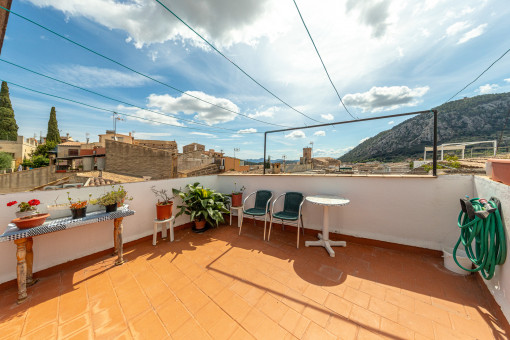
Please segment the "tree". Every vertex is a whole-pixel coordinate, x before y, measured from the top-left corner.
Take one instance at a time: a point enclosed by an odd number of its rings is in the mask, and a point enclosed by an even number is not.
[[[15,119],[13,110],[9,95],[9,89],[7,84],[4,80],[1,85],[0,98],[0,140],[7,140],[16,141],[17,139],[18,126]]]
[[[0,152],[0,168],[1,170],[11,168],[13,159],[11,155],[7,153],[3,152]]]
[[[54,142],[58,144],[61,142],[56,115],[56,112],[55,107],[52,107],[50,113],[50,117],[48,123],[48,128],[47,132],[46,143],[50,142]]]
[[[31,155],[31,157],[34,157],[40,155],[45,156],[43,157],[48,158],[49,151],[50,151],[56,147],[57,143],[55,142],[50,142],[46,141],[46,142],[47,143],[38,145],[36,149]]]

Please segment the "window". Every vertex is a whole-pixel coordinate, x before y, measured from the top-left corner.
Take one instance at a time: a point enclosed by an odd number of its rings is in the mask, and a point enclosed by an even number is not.
[[[78,156],[79,154],[79,149],[69,149],[68,152],[68,156]]]

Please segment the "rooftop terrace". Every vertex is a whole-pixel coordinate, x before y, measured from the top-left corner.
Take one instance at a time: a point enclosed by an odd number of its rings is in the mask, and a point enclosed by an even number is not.
[[[337,249],[335,258],[330,258],[322,248],[295,248],[295,233],[276,228],[270,243],[262,241],[262,228],[246,221],[241,237],[235,226],[223,226],[198,236],[188,229],[177,231],[175,243],[160,241],[156,247],[147,239],[127,247],[125,251],[126,265],[113,267],[113,257],[103,256],[57,270],[47,271],[38,284],[29,291],[30,300],[18,307],[15,286],[0,292],[0,333],[3,338],[102,338],[245,339],[364,339],[368,338],[411,339],[488,339],[506,337],[504,327],[475,277],[452,274],[443,268],[441,257],[380,248],[349,242],[347,247]],[[315,236],[305,235],[304,240],[312,240]]]
[[[462,277],[443,268],[440,248],[455,243],[457,236],[458,198],[464,195],[483,197],[498,196],[503,202],[503,211],[510,211],[509,187],[480,177],[462,175],[431,177],[269,176],[223,176],[192,178],[221,192],[231,192],[235,184],[247,186],[247,193],[259,189],[272,189],[277,195],[290,189],[309,195],[316,193],[338,194],[352,199],[350,205],[329,209],[331,239],[347,240],[347,247],[334,248],[337,257],[330,258],[323,247],[304,247],[304,241],[314,240],[322,225],[322,208],[309,204],[304,204],[304,223],[306,231],[297,250],[295,228],[282,231],[279,224],[274,225],[270,242],[262,240],[263,226],[246,219],[240,237],[234,220],[232,226],[224,224],[203,234],[191,233],[186,217],[178,217],[174,243],[159,239],[156,246],[152,246],[152,225],[155,199],[150,191],[152,184],[159,188],[179,188],[190,182],[188,178],[124,184],[125,188],[135,199],[129,203],[136,214],[124,219],[124,265],[114,266],[115,257],[111,257],[112,224],[105,222],[34,237],[34,273],[41,280],[28,290],[28,300],[20,305],[16,305],[16,246],[10,242],[0,242],[0,334],[0,338],[94,338],[251,339],[313,338],[364,339],[506,339],[509,329],[507,320],[509,301],[506,293],[510,285],[505,265],[498,267],[493,280],[483,282],[478,273]],[[36,198],[51,205],[62,192],[46,191],[0,195],[0,223],[6,224],[12,217],[12,211],[6,210],[5,203],[13,199],[22,200]],[[100,187],[69,189],[73,197],[97,196],[105,190]]]

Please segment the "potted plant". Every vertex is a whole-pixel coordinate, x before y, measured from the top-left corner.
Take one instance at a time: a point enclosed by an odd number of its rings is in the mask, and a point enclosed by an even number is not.
[[[18,208],[19,208],[17,212],[15,212],[17,218],[26,217],[24,216],[34,215],[38,213],[36,206],[40,205],[40,201],[36,199],[32,199],[27,202],[22,202],[18,204]],[[18,203],[17,201],[12,201],[7,203],[8,207],[12,206]]]
[[[173,200],[174,196],[169,196],[166,189],[162,189],[158,190],[155,186],[151,186],[151,190],[156,196],[158,200],[156,206],[157,220],[165,220],[169,219],[172,215],[173,204]]]
[[[89,200],[78,200],[73,202],[69,194],[69,192],[67,192],[69,204],[69,208],[71,209],[72,217],[72,219],[75,219],[82,218],[86,216],[86,212],[87,206],[91,196],[93,195],[89,194]]]
[[[231,195],[231,205],[234,207],[238,207],[242,206],[242,203],[243,193],[246,188],[243,185],[238,191],[237,188],[237,183],[234,183],[235,187],[235,188]]]
[[[121,206],[125,200],[125,199],[132,200],[132,197],[127,197],[127,192],[121,184],[117,190],[113,185],[111,191],[105,194],[96,200],[98,204],[105,207],[107,212],[112,212],[117,210],[117,207]]]
[[[186,185],[186,191],[184,191],[173,189],[174,195],[178,195],[182,200],[182,205],[176,206],[181,210],[175,215],[177,217],[183,214],[189,215],[191,220],[195,222],[195,226],[193,230],[197,232],[202,232],[206,230],[205,226],[206,222],[210,225],[217,226],[219,222],[224,222],[223,213],[229,213],[229,211],[226,207],[228,200],[227,196],[209,189],[202,187],[197,181],[196,183]]]

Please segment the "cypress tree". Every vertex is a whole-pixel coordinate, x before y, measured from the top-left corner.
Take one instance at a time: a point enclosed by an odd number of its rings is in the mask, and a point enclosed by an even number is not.
[[[46,143],[51,142],[57,143],[57,144],[61,142],[56,115],[56,112],[55,107],[52,107],[50,113],[50,117],[48,122],[48,126],[46,139]]]
[[[9,89],[6,82],[4,80],[1,85],[0,98],[0,140],[7,140],[16,141],[17,139],[18,126],[15,119],[13,110],[9,95]]]

